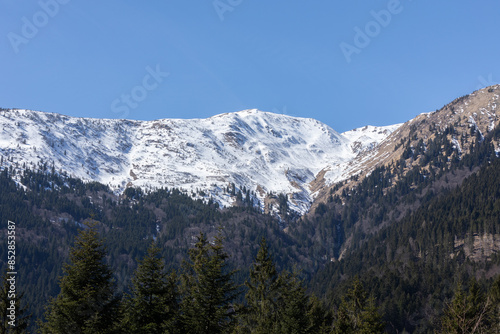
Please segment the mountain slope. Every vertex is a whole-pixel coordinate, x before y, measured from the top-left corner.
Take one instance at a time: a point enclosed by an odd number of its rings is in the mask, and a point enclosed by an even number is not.
[[[138,121],[76,118],[55,114],[24,110],[4,110],[0,111],[0,153],[4,165],[24,166],[32,168],[41,163],[62,173],[66,172],[74,177],[89,181],[97,181],[107,185],[119,193],[129,186],[136,186],[145,189],[155,189],[163,187],[178,187],[200,197],[207,193],[223,206],[231,205],[235,199],[234,193],[228,192],[228,187],[233,183],[238,190],[247,189],[264,207],[264,198],[270,193],[289,195],[291,209],[304,214],[308,210],[314,191],[309,185],[326,166],[334,171],[353,159],[359,154],[385,138],[396,127],[372,128],[362,136],[342,135],[319,121],[253,110],[219,115],[205,119],[166,119],[154,121]],[[337,175],[333,174],[326,184],[336,181]]]
[[[500,85],[495,85],[456,99],[442,108],[434,112],[422,114],[404,124],[384,139],[376,149],[356,158],[350,165],[348,169],[354,173],[362,171],[366,173],[376,166],[393,164],[403,157],[407,162],[409,167],[419,164],[421,160],[413,158],[412,154],[405,156],[409,148],[415,151],[422,143],[424,150],[428,147],[428,143],[444,132],[448,131],[447,137],[453,145],[458,157],[469,152],[471,145],[474,141],[476,131],[478,136],[482,137],[499,125],[499,119],[497,115],[497,108],[499,103]]]
[[[337,300],[342,293],[343,286],[356,276],[360,277],[375,297],[393,332],[429,333],[438,328],[440,312],[446,304],[458,282],[466,283],[473,278],[487,286],[500,272],[500,160],[494,153],[493,147],[488,141],[500,139],[499,129],[487,135],[479,150],[485,153],[485,159],[476,159],[473,168],[476,172],[465,178],[460,186],[452,187],[440,192],[433,192],[427,188],[427,198],[419,198],[419,194],[411,197],[414,202],[421,201],[420,207],[402,218],[398,222],[387,225],[363,240],[358,237],[344,257],[338,261],[333,261],[318,272],[312,280],[312,284],[319,295],[327,296],[326,300]],[[385,202],[379,201],[377,205],[384,206]],[[460,170],[453,171],[458,175]]]
[[[377,168],[385,167],[398,176],[391,178],[391,184],[395,185],[398,180],[416,167],[421,168],[426,173],[438,172],[451,164],[452,160],[459,160],[470,151],[477,139],[481,140],[486,135],[498,126],[500,120],[497,114],[499,102],[500,85],[495,85],[474,92],[468,95],[456,99],[449,104],[434,112],[422,114],[396,128],[387,136],[381,140],[370,150],[365,150],[343,166],[339,179],[344,180],[357,176],[342,186],[335,184],[331,187],[324,187],[317,197],[312,209],[316,208],[318,204],[327,202],[328,198],[332,193],[341,194],[346,187],[354,187]],[[429,166],[429,159],[424,156],[434,154],[441,154],[441,164]],[[326,171],[325,178],[331,178],[331,171]],[[494,141],[495,148],[500,151],[499,143]]]

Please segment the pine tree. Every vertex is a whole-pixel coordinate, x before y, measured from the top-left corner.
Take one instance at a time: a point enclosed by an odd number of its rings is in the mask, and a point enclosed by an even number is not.
[[[351,333],[374,333],[383,333],[384,329],[384,325],[375,305],[375,301],[373,297],[368,298],[368,295],[358,277],[356,277],[347,293],[343,298],[338,310],[336,319],[333,325],[333,333],[342,333],[346,334]]]
[[[375,334],[384,332],[384,324],[381,319],[380,315],[375,304],[375,299],[372,297],[370,297],[360,315],[360,319],[359,332],[361,334]]]
[[[279,313],[278,308],[280,304],[281,294],[281,281],[272,259],[269,254],[266,240],[263,238],[260,243],[260,247],[250,272],[250,277],[245,284],[248,289],[246,296],[247,307],[244,313],[241,317],[241,328],[245,328],[244,332],[248,332],[257,334],[272,333],[278,330]]]
[[[231,333],[235,325],[236,319],[236,313],[232,303],[235,298],[239,293],[238,288],[233,281],[234,271],[228,270],[226,261],[228,256],[223,249],[221,231],[210,244],[202,232],[194,248],[189,250],[189,262],[185,262],[181,279],[181,317],[183,333],[203,333],[207,334],[226,333]]]
[[[308,328],[308,333],[330,333],[332,325],[333,318],[331,313],[327,312],[322,302],[313,294],[309,299],[309,303],[307,315],[309,323]]]
[[[10,289],[11,285],[9,279],[10,277],[5,273],[2,278],[3,285],[1,286],[0,295],[0,334],[16,334],[27,333],[31,314],[27,314],[27,308],[23,307],[21,302],[24,294],[16,292],[14,297]],[[10,315],[11,300],[14,300],[14,318],[8,316]]]
[[[176,333],[178,311],[178,302],[177,279],[174,271],[170,275],[166,273],[164,263],[160,256],[160,248],[154,243],[152,243],[145,258],[141,261],[132,279],[131,296],[128,297],[125,303],[125,318],[123,331],[131,333]]]
[[[298,277],[297,273],[290,274],[285,272],[280,275],[280,279],[283,283],[281,285],[282,304],[279,309],[280,319],[280,333],[285,333],[302,334],[311,333],[310,322],[308,317],[309,305],[310,307],[309,299],[302,282]]]
[[[266,240],[262,239],[260,243],[260,248],[250,272],[250,278],[245,284],[248,289],[246,296],[247,305],[244,312],[240,317],[238,332],[243,333],[261,334],[282,333],[320,333],[326,329],[327,316],[321,304],[316,298],[310,298],[307,294],[302,280],[300,280],[297,273],[278,273],[272,259],[269,254]]]
[[[360,314],[365,305],[365,302],[367,298],[367,294],[358,278],[356,277],[352,285],[348,290],[347,294],[342,298],[342,302],[339,308],[337,318],[334,324],[335,333],[354,333],[359,328],[360,322]]]
[[[64,267],[64,274],[59,283],[61,290],[58,296],[49,303],[45,314],[47,321],[41,325],[42,333],[112,333],[117,320],[119,300],[115,295],[115,286],[111,270],[105,262],[106,251],[97,231],[95,222],[87,223],[85,227],[76,238],[74,246],[70,249],[70,263]]]
[[[487,298],[480,288],[477,282],[473,279],[470,284],[467,294],[462,287],[461,283],[457,284],[452,301],[447,306],[441,320],[441,325],[442,333],[483,333],[489,326],[489,319],[491,318],[492,306],[491,298]]]
[[[441,329],[443,333],[467,333],[467,330],[471,327],[472,323],[467,317],[468,311],[468,307],[466,301],[466,296],[463,290],[461,282],[456,287],[452,301],[447,306],[443,315],[441,319]]]
[[[333,325],[333,329],[332,333],[337,334],[344,334],[355,333],[355,326],[348,309],[347,304],[341,303],[337,312],[336,318]]]

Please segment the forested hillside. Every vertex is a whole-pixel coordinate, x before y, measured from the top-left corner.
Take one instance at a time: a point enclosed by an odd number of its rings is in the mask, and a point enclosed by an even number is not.
[[[0,217],[5,223],[9,220],[16,222],[17,258],[19,269],[19,285],[36,318],[42,315],[44,305],[50,297],[58,293],[58,276],[62,274],[62,266],[68,259],[68,251],[77,232],[87,220],[99,221],[98,229],[104,235],[109,252],[107,260],[112,268],[117,281],[119,291],[127,290],[128,281],[137,266],[137,259],[143,256],[151,240],[156,240],[161,247],[161,255],[165,258],[167,269],[178,268],[187,255],[187,250],[196,243],[196,237],[203,231],[209,238],[214,236],[218,228],[222,227],[231,264],[241,266],[242,270],[235,274],[235,279],[241,283],[258,249],[259,240],[263,237],[267,239],[271,250],[276,254],[275,261],[278,269],[291,268],[297,263],[304,263],[310,271],[314,262],[293,248],[294,241],[281,230],[279,220],[268,215],[259,214],[246,200],[246,196],[235,191],[235,198],[240,200],[240,206],[220,210],[215,203],[205,203],[175,189],[163,189],[146,194],[139,189],[130,188],[121,196],[114,195],[106,186],[96,183],[85,183],[79,180],[59,175],[42,165],[38,171],[25,170],[19,177],[20,183],[16,184],[12,179],[13,170],[4,169],[0,174]],[[7,257],[7,242],[0,249],[0,262],[5,265]],[[6,228],[1,231],[7,234]]]
[[[421,156],[422,168],[417,167],[404,175],[397,175],[397,169],[379,168],[353,188],[345,188],[341,196],[332,196],[330,202],[317,208],[314,215],[295,226],[298,231],[306,226],[323,226],[330,222],[335,226],[329,239],[323,239],[318,243],[332,245],[332,262],[316,274],[311,283],[312,289],[334,305],[340,301],[340,295],[357,275],[377,300],[386,320],[394,331],[425,332],[440,328],[440,316],[460,282],[466,286],[471,279],[477,279],[484,289],[500,271],[500,163],[492,141],[498,140],[500,131],[496,129],[483,138],[478,135],[470,153],[452,161],[441,160],[449,146],[437,140],[436,150],[431,145],[425,150],[412,149],[411,153],[415,157]],[[314,233],[319,237],[325,237],[321,230]]]

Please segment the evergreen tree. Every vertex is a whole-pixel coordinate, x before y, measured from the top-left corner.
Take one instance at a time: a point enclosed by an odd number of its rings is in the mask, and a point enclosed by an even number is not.
[[[379,313],[375,304],[375,299],[372,297],[370,297],[360,315],[360,319],[359,334],[369,334],[384,333],[384,324],[381,319],[381,315]]]
[[[260,243],[260,248],[251,270],[249,279],[245,284],[248,289],[246,296],[247,305],[244,312],[240,317],[241,321],[237,332],[254,334],[285,333],[320,333],[325,327],[326,314],[319,300],[308,296],[302,282],[296,273],[291,274],[285,273],[278,274],[272,259],[269,254],[266,240],[262,239]]]
[[[383,333],[384,329],[384,325],[375,305],[375,301],[373,297],[368,298],[368,295],[358,277],[356,277],[347,293],[343,298],[338,310],[336,319],[333,325],[333,333],[341,333],[345,334],[352,333],[374,333]]]
[[[46,311],[46,322],[41,325],[42,333],[111,333],[116,325],[118,312],[119,300],[115,295],[115,286],[111,270],[105,262],[106,251],[103,242],[100,238],[96,229],[96,222],[86,223],[86,227],[79,234],[76,238],[74,246],[70,249],[70,263],[65,266],[64,271],[65,275],[60,280],[61,291],[57,297],[51,301]]]
[[[331,313],[326,311],[324,306],[322,302],[314,295],[309,297],[309,304],[307,314],[309,324],[308,325],[308,333],[330,333],[333,319]]]
[[[2,278],[3,285],[1,286],[0,295],[0,334],[16,334],[27,333],[27,330],[31,316],[31,314],[26,314],[27,311],[25,307],[22,307],[21,302],[23,298],[23,294],[15,293],[15,298],[10,290],[11,284],[9,280],[9,276],[5,273]],[[11,300],[14,300],[14,314],[15,318],[9,317],[10,314]]]
[[[332,333],[337,334],[347,334],[355,332],[355,327],[346,304],[342,302],[337,312],[336,318],[334,322],[333,327]]]
[[[365,304],[367,298],[367,294],[362,285],[358,277],[356,277],[352,285],[348,290],[347,294],[342,299],[342,301],[339,307],[337,318],[334,324],[334,333],[354,333],[359,328],[360,322],[360,316]]]
[[[496,333],[496,334],[500,333],[500,274],[494,282],[489,292],[489,297],[491,300],[492,304],[491,321],[491,325],[492,333]]]
[[[228,256],[223,249],[221,231],[210,244],[202,232],[194,248],[189,250],[189,262],[185,263],[181,277],[181,317],[183,333],[202,333],[206,334],[231,333],[235,325],[236,319],[236,313],[232,303],[235,298],[239,293],[238,288],[233,281],[234,271],[228,270],[226,261]]]
[[[242,321],[240,331],[247,332],[258,334],[272,333],[278,331],[278,326],[279,314],[278,309],[281,297],[281,281],[272,259],[268,251],[268,247],[265,239],[263,238],[260,243],[260,247],[250,271],[250,277],[245,284],[248,289],[246,296],[247,307],[241,317]]]
[[[459,284],[455,290],[453,298],[451,302],[447,306],[443,315],[441,319],[441,329],[443,333],[466,333],[472,326],[472,321],[468,317],[468,308],[466,300],[466,296],[464,292],[461,284]]]
[[[291,274],[287,273],[282,273],[279,279],[283,282],[281,285],[281,300],[282,304],[279,308],[279,313],[280,333],[306,334],[307,333],[318,333],[312,330],[308,316],[309,306],[310,306],[309,299],[302,282],[298,277],[296,273]]]
[[[145,258],[141,261],[132,279],[132,295],[128,297],[125,303],[125,318],[123,331],[131,333],[176,333],[178,313],[178,302],[177,279],[175,273],[169,274],[165,272],[165,266],[163,261],[160,256],[160,248],[154,243],[152,243]]]
[[[473,279],[470,284],[467,294],[462,287],[462,284],[458,284],[452,300],[447,306],[441,320],[441,328],[443,333],[484,333],[490,325],[489,320],[491,317],[492,306],[491,299],[486,297],[475,280]]]

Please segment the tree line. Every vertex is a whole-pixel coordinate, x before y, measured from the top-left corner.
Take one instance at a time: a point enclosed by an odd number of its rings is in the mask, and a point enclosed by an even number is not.
[[[59,281],[60,293],[46,304],[45,319],[39,320],[37,325],[39,333],[213,333],[345,333],[350,328],[352,332],[379,333],[383,332],[384,325],[372,299],[368,298],[359,281],[355,281],[342,303],[337,313],[326,309],[317,297],[308,293],[297,272],[278,271],[270,254],[265,239],[261,240],[259,250],[250,269],[248,278],[242,286],[234,281],[236,270],[229,267],[227,254],[224,249],[222,228],[212,241],[200,233],[194,246],[188,252],[188,258],[179,270],[166,270],[160,247],[153,240],[130,280],[129,292],[119,296],[111,268],[107,263],[107,253],[104,242],[97,229],[97,222],[88,222],[78,234],[70,251],[69,260]],[[1,319],[1,333],[24,333],[30,318],[24,311],[22,304],[18,299],[19,317],[15,328],[9,328],[5,318]],[[8,303],[7,296],[1,293],[1,303]]]

